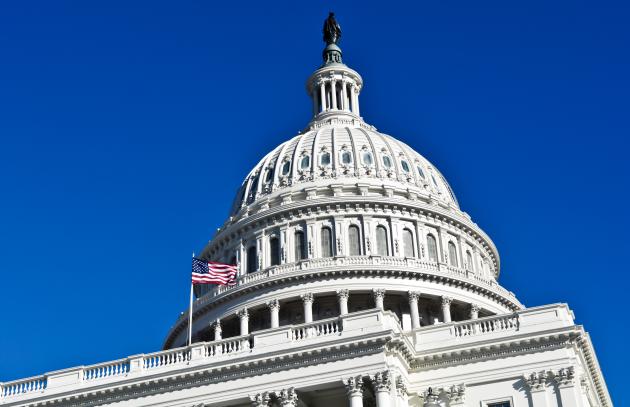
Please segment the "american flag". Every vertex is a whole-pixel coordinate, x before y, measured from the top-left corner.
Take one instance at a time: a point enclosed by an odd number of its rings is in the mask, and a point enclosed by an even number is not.
[[[237,272],[237,266],[213,262],[209,262],[195,258],[192,259],[192,284],[207,284],[230,285],[234,285]]]

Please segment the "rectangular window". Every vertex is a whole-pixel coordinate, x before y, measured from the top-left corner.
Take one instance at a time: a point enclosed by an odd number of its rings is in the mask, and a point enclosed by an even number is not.
[[[509,399],[498,399],[486,401],[482,402],[482,407],[512,407],[512,403],[511,398],[507,398]]]

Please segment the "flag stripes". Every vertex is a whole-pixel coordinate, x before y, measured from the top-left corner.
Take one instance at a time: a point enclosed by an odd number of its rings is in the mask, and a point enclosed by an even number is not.
[[[230,285],[236,284],[235,283],[237,271],[237,266],[214,262],[209,262],[195,258],[192,259],[192,284],[207,284]]]

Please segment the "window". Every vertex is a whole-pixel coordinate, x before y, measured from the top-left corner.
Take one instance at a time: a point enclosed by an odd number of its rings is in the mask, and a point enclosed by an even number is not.
[[[325,166],[326,166],[330,165],[331,159],[330,153],[326,152],[325,152],[321,154],[320,161],[320,165]]]
[[[296,231],[294,235],[294,249],[295,261],[299,261],[306,258],[306,245],[304,232],[300,231]]]
[[[229,263],[231,265],[236,265],[237,263],[237,261],[236,256],[232,256]]]
[[[364,151],[362,155],[363,164],[369,166],[371,166],[373,163],[373,158],[371,153],[367,151]]]
[[[434,176],[433,175],[432,173],[431,175],[432,181],[435,187],[437,188],[438,186],[437,182]]]
[[[404,257],[409,257],[407,258],[415,257],[414,252],[413,233],[408,229],[403,229],[403,243]]]
[[[248,248],[247,253],[247,273],[252,273],[256,271],[257,269],[257,251],[256,246],[252,246]]]
[[[408,162],[405,160],[401,160],[401,166],[404,172],[408,173],[410,172],[410,168]]]
[[[467,270],[472,270],[473,266],[473,260],[471,252],[468,249],[466,252]]]
[[[280,263],[280,248],[279,239],[276,237],[271,237],[270,242],[269,240],[270,258],[270,265],[274,266],[275,265],[279,265]]]
[[[349,251],[349,255],[354,256],[361,254],[360,245],[360,234],[359,227],[355,225],[350,225],[348,231],[348,237],[349,241],[348,243]]]
[[[421,167],[419,166],[417,166],[417,169],[420,176],[421,177],[424,179],[425,177],[425,175]]]
[[[323,227],[321,230],[321,257],[331,257],[333,252],[332,243],[332,230],[328,227]]]
[[[348,151],[344,151],[341,156],[343,165],[344,164],[351,164],[352,162],[352,154]]]
[[[457,250],[455,245],[453,242],[449,242],[448,244],[449,262],[451,266],[457,267],[458,265],[457,254]]]
[[[385,155],[382,158],[383,163],[384,167],[388,168],[388,169],[392,167],[392,162],[390,157]]]
[[[273,175],[273,171],[271,168],[267,170],[265,177],[265,183],[270,183],[272,181]]]
[[[431,261],[438,261],[437,243],[435,238],[432,234],[428,234],[427,237],[427,246],[428,256]]]
[[[286,175],[285,176],[289,174],[291,166],[291,161],[285,161],[283,165],[282,166],[282,172],[281,170],[282,175]]]
[[[300,164],[300,168],[304,170],[306,170],[310,168],[310,156],[306,155],[307,156],[302,157]]]
[[[510,401],[502,401],[500,402],[492,402],[485,404],[485,407],[511,407],[511,405]]]
[[[383,256],[388,256],[388,248],[387,229],[383,226],[378,225],[376,229],[376,244],[377,254]]]

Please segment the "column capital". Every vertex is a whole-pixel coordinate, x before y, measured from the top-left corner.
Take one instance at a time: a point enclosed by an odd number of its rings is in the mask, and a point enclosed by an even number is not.
[[[267,304],[268,308],[273,311],[275,310],[279,310],[280,308],[280,304],[278,299],[273,299],[267,302]]]
[[[336,294],[339,299],[348,299],[350,293],[348,289],[340,289],[336,291]]]
[[[545,384],[547,380],[548,372],[544,371],[534,372],[524,375],[523,379],[528,388],[533,392],[540,391],[545,391]]]
[[[298,398],[294,388],[292,387],[287,389],[284,389],[276,393],[279,402],[282,407],[296,407],[297,405]]]
[[[573,366],[570,366],[566,368],[562,368],[555,372],[553,372],[553,380],[557,383],[558,387],[569,387],[574,386],[576,381],[575,374],[575,370]]]
[[[420,394],[420,396],[423,400],[423,406],[426,407],[437,407],[441,404],[439,404],[439,399],[440,397],[438,393],[434,391],[432,387],[430,387],[424,391]]]
[[[397,376],[395,384],[396,390],[398,396],[403,397],[407,395],[407,387],[404,381],[401,376]]]
[[[372,383],[373,388],[375,392],[387,392],[391,391],[392,385],[392,379],[390,371],[386,370],[387,371],[379,372],[373,375],[370,375],[370,379]]]
[[[386,290],[382,288],[374,288],[372,291],[374,298],[384,298],[386,293]]]
[[[266,407],[269,405],[270,397],[268,393],[266,392],[262,392],[264,393],[258,393],[254,395],[250,395],[249,397],[251,402],[251,406],[254,407]]]
[[[236,314],[241,319],[247,318],[249,317],[248,310],[247,308],[243,308],[239,310],[238,310]]]
[[[443,307],[450,306],[453,300],[453,298],[445,296],[442,296],[441,299],[441,303]]]
[[[444,391],[449,399],[449,405],[463,404],[465,400],[465,391],[466,389],[464,384],[460,384],[458,385],[454,385]]]
[[[409,301],[418,301],[419,298],[421,294],[419,291],[408,291],[408,295]]]
[[[362,396],[363,390],[363,380],[362,376],[354,376],[343,380],[344,384],[346,388],[346,391],[349,396]]]
[[[479,312],[481,308],[478,304],[475,303],[471,303],[470,306],[470,311],[473,313],[477,313]]]
[[[309,292],[308,293],[304,293],[300,295],[300,299],[301,298],[303,302],[307,303],[308,302],[313,302],[313,294]]]

